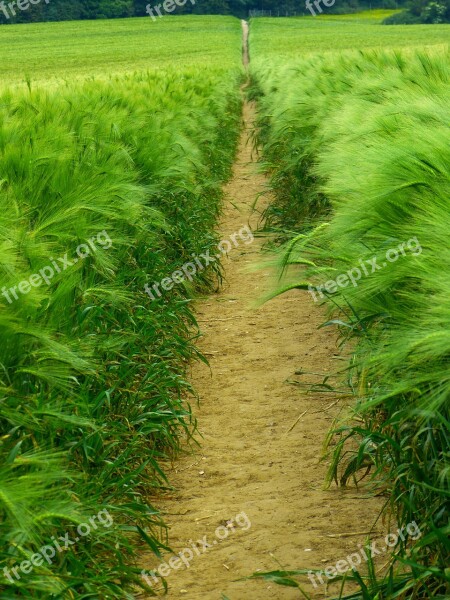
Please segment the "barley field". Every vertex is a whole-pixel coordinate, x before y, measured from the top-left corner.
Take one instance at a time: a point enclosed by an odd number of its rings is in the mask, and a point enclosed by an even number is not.
[[[364,576],[356,572],[336,578],[357,581],[361,590],[344,598],[445,598],[448,593],[448,532],[449,364],[449,245],[447,240],[450,172],[449,120],[450,74],[448,46],[443,41],[449,25],[432,28],[430,33],[422,26],[378,29],[376,20],[330,18],[316,19],[310,29],[305,19],[298,28],[293,20],[258,20],[251,33],[253,90],[259,106],[260,141],[276,199],[266,210],[266,226],[284,241],[280,264],[286,279],[276,294],[292,289],[305,290],[312,300],[327,307],[326,327],[334,328],[342,348],[353,347],[346,373],[356,400],[352,413],[336,423],[329,435],[329,482],[370,481],[386,498],[384,516],[391,515],[403,528],[415,520],[424,535],[416,541],[398,540],[388,570],[380,577],[374,566]],[[342,52],[330,52],[334,35]],[[307,569],[285,574],[306,576]],[[284,574],[273,574],[274,581]]]
[[[148,501],[157,489],[168,485],[159,461],[176,454],[182,437],[191,435],[196,426],[187,398],[194,394],[185,374],[189,359],[199,356],[195,344],[197,326],[189,301],[194,291],[205,292],[220,281],[219,264],[178,286],[172,295],[151,299],[146,286],[161,280],[195,253],[205,252],[217,242],[214,227],[220,206],[221,183],[228,177],[239,127],[240,26],[235,18],[180,18],[157,30],[143,20],[116,22],[64,23],[1,27],[0,40],[9,60],[2,61],[2,89],[0,97],[1,308],[1,471],[1,560],[5,576],[0,585],[7,595],[25,598],[75,597],[124,598],[143,584],[135,565],[138,537],[158,553],[164,524]],[[72,541],[87,522],[91,534],[76,550],[49,556],[27,575],[9,570],[31,560],[41,547],[55,554],[52,538],[67,530]],[[113,522],[103,526],[89,526],[89,519],[105,510]]]
[[[237,20],[231,17],[202,16],[198,17],[193,15],[188,17],[173,17],[161,20],[156,24],[149,19],[140,18],[27,24],[2,27],[0,33],[0,42],[2,49],[2,60],[0,66],[1,87],[13,83],[22,83],[29,79],[48,85],[90,76],[105,78],[125,72],[163,70],[168,67],[172,69],[185,69],[191,67],[213,67],[217,68],[240,64],[241,42],[241,32]]]
[[[0,367],[0,598],[145,599],[168,589],[169,595],[197,598],[261,599],[268,583],[272,598],[322,598],[324,591],[304,591],[306,583],[336,551],[332,538],[320,558],[297,541],[296,514],[286,517],[295,568],[234,568],[244,550],[259,565],[288,539],[282,527],[257,532],[253,545],[234,542],[225,558],[202,567],[201,575],[181,587],[160,572],[157,592],[143,575],[143,557],[147,551],[157,562],[172,554],[171,519],[202,523],[205,516],[196,509],[162,513],[159,505],[167,497],[212,510],[220,484],[237,491],[240,502],[265,516],[263,500],[276,501],[275,490],[296,473],[274,473],[270,495],[251,488],[260,475],[249,471],[265,443],[255,441],[238,418],[249,400],[235,387],[250,378],[249,395],[270,369],[246,360],[238,341],[254,323],[239,310],[247,273],[269,254],[280,280],[272,287],[263,277],[251,288],[252,306],[263,297],[269,303],[289,292],[289,306],[310,321],[312,313],[340,352],[342,390],[326,382],[317,386],[337,404],[342,393],[348,403],[313,432],[301,430],[304,411],[279,437],[291,434],[292,452],[311,433],[310,453],[318,459],[325,440],[326,485],[355,494],[346,519],[361,509],[360,491],[381,504],[373,519],[399,532],[420,531],[420,536],[397,536],[380,565],[374,561],[332,576],[333,597],[366,600],[446,598],[450,595],[448,559],[450,289],[448,227],[450,169],[449,122],[450,74],[447,25],[382,26],[388,11],[301,18],[257,18],[250,20],[249,68],[241,56],[247,44],[246,24],[230,16],[167,16],[154,23],[148,18],[0,25]],[[222,367],[220,385],[239,404],[218,404],[228,422],[214,437],[198,413],[197,399],[208,402],[209,382],[200,391],[192,384],[192,364],[208,367],[215,359]],[[237,258],[217,257],[225,211],[248,194],[238,222],[242,244],[255,241],[249,221],[258,214],[260,236],[266,241],[244,266],[237,263],[245,254],[233,235]],[[216,468],[205,485],[202,456],[192,458],[206,430],[204,448],[219,442]],[[269,357],[276,346],[265,322],[246,353]],[[185,457],[196,470],[181,491],[172,487],[178,461]],[[204,353],[202,342],[213,322],[222,328],[213,348]],[[278,425],[270,411],[251,425],[261,433]],[[237,486],[233,468],[220,471],[225,457],[240,464],[245,485]],[[317,343],[295,332],[299,324],[293,316],[291,328],[300,352]],[[231,505],[225,505],[216,526],[230,528]],[[347,531],[329,535],[329,521],[319,516],[325,538],[346,537]],[[280,394],[288,395],[285,380],[274,371]],[[232,370],[223,367],[225,356],[235,357]],[[299,469],[313,474],[318,467],[299,463]],[[252,527],[245,512],[235,521]],[[223,192],[230,180],[235,196]],[[221,285],[230,295],[216,297]],[[235,273],[245,273],[232,288]],[[211,256],[205,269],[198,260]],[[290,408],[298,415],[297,398]]]
[[[405,27],[397,27],[383,26],[382,21],[393,11],[376,10],[348,15],[319,15],[315,17],[307,17],[286,19],[280,18],[261,18],[253,20],[250,36],[250,50],[252,60],[261,60],[264,56],[271,59],[282,58],[285,62],[306,54],[331,53],[346,50],[381,49],[388,48],[392,49],[441,46],[448,49],[449,37],[449,27],[445,24],[429,26],[425,25],[416,25]]]

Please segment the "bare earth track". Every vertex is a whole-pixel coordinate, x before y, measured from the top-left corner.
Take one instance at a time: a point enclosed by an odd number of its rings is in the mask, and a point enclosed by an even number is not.
[[[177,552],[206,537],[211,547],[194,555],[189,568],[173,569],[167,577],[169,598],[251,600],[301,598],[298,590],[262,581],[236,581],[258,570],[323,568],[358,550],[357,545],[365,540],[379,512],[380,502],[375,499],[363,499],[356,490],[322,489],[327,465],[319,462],[326,433],[345,401],[337,403],[333,394],[301,394],[298,388],[287,384],[297,370],[323,372],[336,371],[336,348],[332,332],[317,328],[324,318],[320,310],[305,292],[291,292],[255,310],[254,301],[273,288],[273,272],[251,269],[261,262],[260,248],[265,241],[257,238],[254,243],[233,249],[225,263],[226,282],[220,293],[196,304],[203,334],[199,347],[211,362],[211,370],[203,364],[194,364],[191,381],[201,397],[195,412],[203,438],[201,450],[180,459],[169,473],[169,478],[176,491],[157,501],[170,528],[170,545]],[[243,115],[244,125],[232,179],[225,189],[226,199],[220,229],[223,240],[249,223],[256,229],[257,216],[251,214],[251,206],[258,194],[267,188],[265,177],[258,173],[249,140],[254,118],[254,107],[246,102]],[[222,541],[217,540],[214,530],[244,511],[251,523],[251,528],[237,527]],[[313,587],[307,580],[303,588],[314,598],[325,598],[333,595],[323,586]],[[161,562],[149,556],[143,558],[142,569],[155,569]]]

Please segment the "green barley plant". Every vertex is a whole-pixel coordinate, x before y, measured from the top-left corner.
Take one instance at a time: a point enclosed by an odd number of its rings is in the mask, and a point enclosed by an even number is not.
[[[199,273],[194,283],[180,285],[152,302],[143,286],[161,281],[196,254],[210,250],[218,241],[214,229],[221,202],[221,183],[229,177],[240,121],[240,51],[223,55],[223,64],[133,72],[64,84],[5,89],[0,95],[0,332],[2,340],[0,351],[0,589],[2,598],[132,598],[145,588],[136,559],[145,545],[157,554],[167,545],[165,526],[153,505],[158,491],[170,486],[160,464],[176,455],[197,426],[188,402],[196,396],[187,378],[189,362],[202,358],[195,345],[199,330],[190,304],[197,293],[211,290],[221,277],[220,265]],[[68,550],[12,580],[6,574],[67,531],[74,540],[78,526],[106,508],[114,522],[109,528],[99,527]],[[19,286],[52,265],[54,273],[48,284]],[[75,248],[92,241],[87,257],[77,258]],[[239,37],[240,25],[236,19],[229,42]],[[63,270],[62,256],[73,264]]]
[[[404,51],[403,57],[417,49],[428,48],[430,52],[443,54],[448,48],[448,26],[420,26],[403,28],[388,32],[381,23],[386,11],[375,10],[349,15],[325,15],[292,19],[259,18],[252,21],[250,31],[250,52],[252,60],[251,81],[251,97],[261,99],[261,109],[258,116],[258,134],[256,142],[264,146],[264,165],[271,178],[271,186],[277,193],[276,199],[265,210],[265,229],[277,233],[281,239],[288,239],[300,226],[312,228],[316,219],[326,215],[330,208],[329,200],[318,184],[317,175],[313,168],[315,144],[321,143],[314,136],[314,131],[329,109],[329,103],[334,102],[334,95],[344,91],[348,84],[341,71],[339,79],[333,77],[333,57],[337,50],[352,63],[355,48],[380,54],[380,48],[390,48]],[[285,82],[294,80],[297,71],[301,71],[301,90],[302,104],[295,113],[292,109],[299,101],[299,90]],[[349,70],[349,76],[357,76],[357,70]],[[299,60],[299,53],[306,58]]]
[[[260,108],[260,138],[277,197],[267,221],[291,239],[282,249],[281,267],[286,276],[282,289],[309,290],[327,308],[327,326],[335,327],[343,343],[356,338],[349,368],[356,396],[354,414],[335,426],[327,439],[331,462],[328,483],[346,484],[368,479],[386,498],[386,512],[393,515],[401,527],[414,520],[421,525],[422,536],[416,541],[400,539],[392,554],[388,570],[376,576],[354,575],[361,591],[349,594],[343,585],[339,598],[445,598],[450,592],[448,517],[450,478],[449,444],[450,352],[450,305],[448,224],[450,179],[449,112],[450,73],[447,53],[441,49],[433,51],[346,51],[333,56],[320,53],[284,64],[265,58],[254,65],[253,84]],[[302,573],[275,573],[274,580]],[[252,37],[258,48],[257,28]]]

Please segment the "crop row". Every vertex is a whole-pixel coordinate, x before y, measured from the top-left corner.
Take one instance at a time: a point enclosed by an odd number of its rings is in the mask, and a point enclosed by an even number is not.
[[[361,590],[348,598],[449,597],[448,495],[449,486],[450,310],[450,249],[448,238],[450,173],[449,116],[450,74],[447,55],[441,52],[350,51],[333,56],[319,54],[285,64],[274,59],[256,60],[253,70],[253,94],[259,97],[260,137],[277,199],[267,212],[268,226],[289,239],[282,254],[287,289],[297,288],[327,308],[327,325],[337,328],[342,344],[350,341],[351,357],[348,370],[355,397],[354,413],[330,433],[331,468],[330,479],[344,484],[370,477],[378,492],[386,496],[386,513],[394,515],[400,527],[415,521],[423,533],[417,540],[397,540],[389,567],[382,577],[372,570],[365,579],[356,574]]]
[[[52,89],[3,92],[0,99],[0,331],[0,430],[0,587],[7,598],[131,598],[133,588],[143,585],[136,562],[139,540],[158,553],[162,521],[150,504],[153,493],[168,485],[160,463],[179,451],[180,439],[191,435],[196,426],[187,399],[194,393],[185,375],[189,360],[201,357],[195,346],[197,327],[189,302],[196,290],[208,290],[220,276],[219,263],[198,273],[194,283],[187,281],[151,302],[144,286],[161,280],[195,255],[207,251],[217,242],[214,228],[221,201],[221,184],[229,175],[239,125],[240,99],[237,90],[240,73],[237,68],[168,69],[150,73],[118,76],[107,81],[93,80]]]

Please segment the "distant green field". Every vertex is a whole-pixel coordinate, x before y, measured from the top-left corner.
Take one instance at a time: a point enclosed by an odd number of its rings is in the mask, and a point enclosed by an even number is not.
[[[238,20],[232,17],[212,16],[167,16],[155,22],[148,18],[46,23],[0,26],[0,80],[3,85],[12,82],[24,81],[27,75],[33,80],[69,79],[87,75],[106,75],[129,71],[156,69],[170,65],[184,67],[202,65],[212,65],[226,68],[239,62],[241,49],[241,28]]]
[[[349,49],[417,47],[447,45],[450,38],[450,25],[432,25],[385,26],[381,24],[382,20],[394,12],[378,10],[350,15],[323,15],[315,17],[285,18],[262,18],[254,19],[251,24],[250,49],[252,58],[275,55],[285,55],[299,57],[305,54]]]

